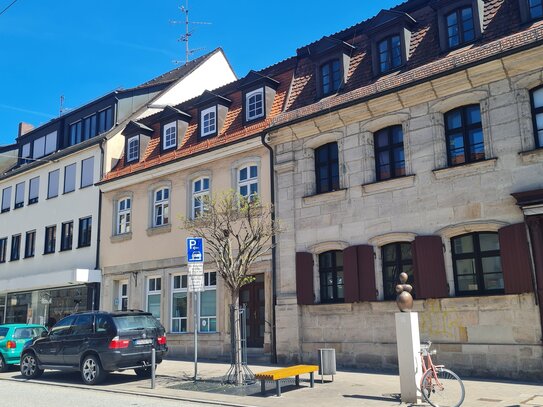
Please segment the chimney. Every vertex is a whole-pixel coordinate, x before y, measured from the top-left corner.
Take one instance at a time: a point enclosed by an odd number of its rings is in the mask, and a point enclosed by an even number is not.
[[[18,133],[18,137],[20,137],[26,134],[34,129],[34,126],[31,124],[23,122],[20,122],[19,125]]]

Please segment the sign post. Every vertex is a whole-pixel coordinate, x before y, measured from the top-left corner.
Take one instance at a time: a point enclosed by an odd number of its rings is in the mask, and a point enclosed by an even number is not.
[[[198,293],[204,290],[204,257],[203,238],[199,237],[189,237],[186,242],[187,246],[188,283],[188,291],[193,293],[194,315],[194,381],[197,381],[198,364],[198,344],[197,335],[199,327],[198,314],[199,316]]]

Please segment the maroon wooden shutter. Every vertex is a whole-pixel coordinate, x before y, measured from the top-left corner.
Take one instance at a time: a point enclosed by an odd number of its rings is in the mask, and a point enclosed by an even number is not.
[[[448,291],[443,250],[442,240],[440,236],[417,236],[413,242],[412,247],[414,270],[414,291],[417,299],[434,298],[441,298],[448,297]]]
[[[343,252],[343,261],[344,283],[344,299],[346,303],[352,303],[360,300],[359,289],[359,277],[357,246],[352,246],[347,248]]]
[[[529,248],[525,226],[524,222],[507,226],[502,228],[498,231],[500,247],[500,253],[504,283],[505,294],[519,294],[533,291],[532,278],[532,273]]]
[[[301,305],[307,305],[314,304],[313,275],[313,256],[311,253],[303,252],[296,252],[296,280],[297,302]]]
[[[359,291],[360,301],[376,301],[377,299],[376,283],[375,278],[375,272],[374,251],[373,246],[367,245],[357,245],[358,263],[358,273]]]

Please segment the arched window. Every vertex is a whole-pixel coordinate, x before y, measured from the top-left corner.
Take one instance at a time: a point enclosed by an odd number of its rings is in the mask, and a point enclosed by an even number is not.
[[[264,96],[263,98],[264,92],[262,88],[246,93],[246,120],[248,121],[256,119],[264,116]]]
[[[498,233],[492,232],[476,232],[478,233],[465,234],[451,239],[451,246],[456,294],[460,296],[463,295],[479,295],[498,294],[504,292],[504,282],[501,264]]]
[[[205,207],[208,200],[210,191],[209,192],[210,183],[208,177],[202,177],[197,179],[192,182],[192,218],[194,219],[200,216],[206,209]]]
[[[380,130],[374,134],[374,142],[376,166],[376,180],[380,181],[392,178],[400,177],[405,175],[405,158],[402,127],[398,125]]]
[[[201,137],[209,136],[215,134],[217,130],[217,109],[216,105],[206,109],[201,112]]]
[[[531,91],[532,112],[534,127],[535,144],[537,148],[543,148],[543,86]]]
[[[448,162],[450,166],[479,161],[485,159],[484,143],[480,109],[480,105],[468,105],[453,110],[445,114],[445,127],[447,144]]]
[[[241,196],[251,201],[258,193],[258,169],[257,165],[248,165],[239,169],[238,174],[238,191]]]
[[[344,284],[343,261],[343,251],[329,251],[319,255],[319,268],[320,290],[321,303],[327,303],[344,302]]]
[[[127,144],[127,155],[126,153],[127,159],[127,163],[128,163],[139,160],[139,136],[134,136],[130,138],[129,137]]]
[[[117,234],[122,234],[131,232],[131,198],[127,197],[118,201],[117,206],[117,219],[116,226]]]
[[[174,148],[177,146],[177,133],[176,124],[177,123],[173,122],[164,126],[163,133],[163,150],[166,150]]]
[[[319,147],[315,151],[316,190],[317,194],[334,191],[339,189],[339,171],[338,150],[338,146],[336,142],[332,142]]]
[[[385,300],[394,300],[396,297],[395,287],[399,282],[399,275],[404,271],[409,277],[408,282],[413,284],[413,267],[411,243],[405,242],[388,244],[382,247],[383,285]]]
[[[162,188],[154,191],[153,214],[153,226],[160,226],[165,225],[169,223],[169,198],[170,192],[169,188]]]

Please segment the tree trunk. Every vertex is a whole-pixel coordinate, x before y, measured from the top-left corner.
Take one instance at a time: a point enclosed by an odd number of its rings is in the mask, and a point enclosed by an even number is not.
[[[239,295],[239,289],[237,290],[232,290],[231,297],[232,303],[232,307],[234,315],[233,322],[234,320],[234,326],[231,327],[231,334],[235,337],[233,353],[234,369],[235,385],[239,385],[243,384],[242,356],[241,335],[241,326],[242,320],[240,316]]]

